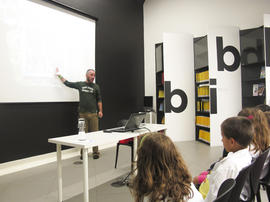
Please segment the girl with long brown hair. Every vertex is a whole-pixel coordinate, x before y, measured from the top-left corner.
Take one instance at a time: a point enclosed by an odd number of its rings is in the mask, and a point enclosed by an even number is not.
[[[136,202],[148,201],[152,202],[161,201],[189,202],[194,201],[198,202],[203,201],[201,194],[200,194],[192,183],[192,178],[180,154],[177,150],[174,144],[169,137],[161,133],[154,133],[145,137],[138,151],[137,173],[132,182],[131,190],[135,198]]]
[[[238,116],[244,116],[251,120],[252,123],[254,128],[254,136],[251,143],[250,150],[251,153],[253,157],[257,157],[260,153],[264,152],[270,145],[270,133],[266,116],[265,115],[262,111],[256,108],[243,108],[238,114]]]

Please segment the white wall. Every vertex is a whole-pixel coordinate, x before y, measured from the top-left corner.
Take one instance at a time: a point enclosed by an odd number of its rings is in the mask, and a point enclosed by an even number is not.
[[[210,29],[207,35],[208,39],[208,50],[209,72],[209,78],[212,79],[212,78],[216,79],[216,85],[210,85],[211,88],[216,88],[217,94],[217,114],[210,114],[210,146],[222,146],[220,124],[226,119],[232,116],[236,116],[242,107],[241,76],[241,69],[240,65],[235,71],[227,71],[225,68],[224,71],[218,71],[217,54],[217,48],[216,37],[222,37],[223,41],[223,49],[228,46],[232,46],[236,48],[240,52],[239,28],[231,26],[221,26]],[[224,53],[224,60],[225,64],[230,65],[234,63],[235,59],[231,53]]]
[[[209,27],[216,26],[237,26],[241,29],[253,28],[263,25],[263,14],[270,13],[270,4],[269,0],[229,0],[223,1],[219,0],[206,0],[202,1],[192,0],[146,0],[144,4],[144,29],[145,63],[145,95],[155,97],[155,63],[154,44],[162,42],[162,35],[164,32],[175,33],[188,32],[192,34],[196,37],[206,35]],[[154,99],[154,105],[156,103]]]
[[[171,92],[177,89],[181,90],[186,94],[187,98],[187,105],[185,109],[181,112],[177,112],[171,111],[165,114],[165,123],[167,126],[167,130],[166,134],[174,141],[183,141],[194,140],[195,136],[190,134],[194,134],[195,130],[195,107],[194,72],[189,70],[194,67],[193,42],[193,37],[191,34],[181,33],[182,34],[165,33],[163,36],[163,43],[164,65],[164,78],[165,82],[170,81],[171,83]],[[184,103],[182,99],[179,95],[173,95],[170,101],[173,107],[178,108]],[[165,97],[169,97],[166,93],[166,89],[165,92]],[[168,104],[167,99],[165,102]],[[166,106],[165,109],[167,111]]]

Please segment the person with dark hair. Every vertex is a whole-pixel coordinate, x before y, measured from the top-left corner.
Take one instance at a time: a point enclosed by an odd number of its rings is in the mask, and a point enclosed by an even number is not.
[[[137,174],[131,182],[131,190],[136,202],[151,201],[149,202],[166,201],[189,202],[199,202],[203,201],[202,196],[195,187],[192,182],[192,178],[182,157],[169,137],[161,133],[154,133],[144,137],[138,150],[137,170]]]
[[[85,132],[90,132],[97,131],[99,130],[98,123],[98,118],[102,118],[103,116],[102,102],[100,90],[99,86],[95,83],[94,84],[95,74],[95,70],[91,69],[88,69],[86,73],[86,81],[74,82],[70,82],[68,81],[59,74],[59,71],[57,67],[56,69],[56,74],[61,81],[68,87],[76,89],[79,91],[79,99],[80,99],[78,112],[79,110],[79,118],[84,118],[85,120]],[[92,147],[93,151],[93,158],[98,160],[99,156],[98,146]],[[82,154],[81,157],[82,159]]]
[[[264,112],[257,108],[243,108],[238,114],[238,116],[243,116],[248,118],[252,122],[254,129],[254,136],[251,142],[250,149],[253,158],[259,157],[258,156],[258,155],[264,152],[270,145],[270,130],[269,130],[267,118]]]
[[[265,114],[268,124],[269,131],[270,129],[270,111],[267,111],[263,113]],[[270,135],[270,134],[269,133],[269,135]]]
[[[212,202],[217,196],[218,191],[221,185],[226,179],[231,178],[236,178],[240,171],[251,163],[252,158],[249,151],[248,147],[253,138],[254,130],[252,123],[247,117],[232,117],[225,120],[221,125],[221,132],[223,145],[225,149],[229,152],[227,156],[219,161],[215,163],[213,168],[204,181],[201,185],[199,190],[205,197],[206,195],[205,202]],[[241,199],[246,199],[247,196],[244,195],[245,191],[241,193]]]
[[[260,179],[263,179],[267,174],[270,168],[269,167],[270,156],[270,152],[269,152],[264,164],[263,168],[262,169],[261,176],[260,174]],[[270,132],[270,111],[265,111],[264,114],[267,120],[267,123],[268,129]],[[270,137],[270,133],[269,131],[269,135]],[[269,144],[268,148],[270,146]]]
[[[270,145],[270,124],[270,112],[262,112],[260,109],[256,108],[244,108],[238,113],[238,117],[239,116],[247,117],[250,120],[253,125],[254,129],[254,135],[252,140],[249,146],[249,151],[253,159],[257,157],[267,149]],[[211,166],[208,170],[201,173],[193,178],[193,182],[197,187],[204,181],[208,174],[211,170],[216,162],[211,165]],[[263,173],[262,175],[263,177],[268,170],[267,164],[268,166],[268,162],[267,160],[263,168]],[[226,154],[222,157],[226,157],[228,153],[224,148],[223,154]],[[267,119],[267,118],[267,113],[269,117],[269,119]],[[266,121],[269,120],[269,122]]]
[[[255,131],[254,135],[254,139],[252,141],[250,150],[252,150],[254,154],[253,157],[257,156],[268,148],[270,144],[270,130],[267,123],[267,118],[264,112],[268,111],[270,108],[269,106],[264,104],[260,104],[255,107],[248,107],[241,110],[238,114],[238,116],[244,116],[250,119],[254,126]],[[223,157],[225,157],[228,153],[224,148],[223,153]]]
[[[265,104],[260,104],[255,107],[255,108],[259,109],[263,112],[270,111],[270,106]]]

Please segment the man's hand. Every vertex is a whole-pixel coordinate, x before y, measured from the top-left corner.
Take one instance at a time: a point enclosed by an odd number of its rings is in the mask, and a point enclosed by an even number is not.
[[[57,66],[56,69],[56,76],[63,82],[67,81],[63,78],[63,76],[61,76],[59,72],[59,68]]]
[[[56,67],[56,76],[60,75],[59,74],[59,69],[60,68]]]
[[[100,110],[98,113],[98,117],[101,118],[103,117],[103,114]]]

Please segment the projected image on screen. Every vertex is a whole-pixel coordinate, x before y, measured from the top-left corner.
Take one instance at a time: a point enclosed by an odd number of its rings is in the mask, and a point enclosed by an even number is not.
[[[0,73],[0,79],[1,91],[0,102],[49,102],[78,101],[78,91],[65,87],[55,75],[56,66],[62,75],[69,81],[85,81],[85,71],[90,68],[95,69],[95,21],[39,0],[1,0],[0,9]]]

